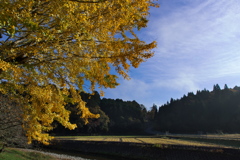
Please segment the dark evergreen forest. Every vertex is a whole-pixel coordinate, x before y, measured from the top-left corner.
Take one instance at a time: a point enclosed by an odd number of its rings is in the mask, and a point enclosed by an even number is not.
[[[197,91],[197,93],[195,94],[191,92],[181,98],[177,100],[171,99],[170,102],[160,107],[154,120],[155,129],[161,131],[168,131],[174,133],[195,133],[199,132],[224,133],[240,133],[240,87],[228,88],[226,84],[222,90],[217,83],[216,84],[211,92],[207,90]]]
[[[67,109],[71,111],[70,121],[77,124],[78,128],[74,130],[69,130],[64,128],[55,122],[55,129],[50,133],[54,135],[102,135],[106,134],[111,135],[116,135],[147,134],[155,132],[186,133],[240,133],[240,87],[229,88],[226,84],[222,90],[218,84],[215,84],[212,91],[205,90],[195,92],[197,93],[190,92],[179,99],[172,99],[165,104],[159,107],[153,105],[150,110],[147,110],[145,106],[140,104],[135,101],[124,101],[120,99],[111,99],[101,98],[97,91],[93,95],[85,93],[81,93],[81,97],[86,103],[91,112],[100,114],[100,118],[96,119],[90,119],[88,124],[84,126],[84,122],[80,119],[75,105],[71,104],[66,105]]]

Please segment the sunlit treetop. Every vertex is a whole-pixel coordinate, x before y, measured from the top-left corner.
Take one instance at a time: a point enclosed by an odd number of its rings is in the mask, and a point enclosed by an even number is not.
[[[138,38],[134,31],[147,26],[150,7],[159,7],[151,0],[43,0],[1,0],[0,5],[0,81],[0,91],[13,97],[17,97],[24,107],[24,127],[30,142],[34,139],[46,143],[51,138],[43,132],[53,129],[51,125],[53,121],[58,121],[64,126],[70,129],[74,129],[77,126],[69,122],[69,112],[63,107],[66,103],[70,102],[78,104],[79,112],[80,116],[87,121],[88,118],[97,118],[98,115],[91,114],[85,104],[81,99],[78,92],[85,91],[93,91],[96,86],[100,88],[113,88],[118,85],[116,73],[128,79],[129,78],[127,73],[131,66],[136,68],[144,61],[153,56],[152,49],[156,47],[156,43],[152,42],[148,44]],[[113,74],[112,69],[117,71]],[[86,87],[89,82],[90,85]]]

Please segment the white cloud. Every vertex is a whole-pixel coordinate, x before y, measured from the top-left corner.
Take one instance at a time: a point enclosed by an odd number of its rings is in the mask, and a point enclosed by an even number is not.
[[[158,48],[156,51],[156,56],[149,61],[152,62],[147,64],[142,68],[146,67],[145,70],[155,70],[151,73],[147,73],[150,77],[161,79],[174,79],[174,81],[180,82],[184,85],[183,77],[190,75],[192,84],[197,82],[213,78],[217,78],[234,74],[240,74],[240,68],[238,64],[240,57],[239,51],[240,49],[240,11],[239,13],[240,6],[239,2],[235,0],[226,1],[222,0],[217,1],[213,0],[203,1],[199,1],[194,3],[191,1],[184,1],[193,4],[191,5],[172,9],[172,12],[166,17],[162,16],[152,19],[148,34],[158,38]],[[196,83],[192,86],[197,86]]]
[[[144,63],[138,69],[130,71],[132,79],[129,81],[120,80],[121,85],[115,89],[106,91],[106,96],[113,98],[121,98],[127,100],[135,100],[140,103],[146,104],[149,106],[153,103],[162,103],[162,99],[165,102],[175,95],[179,97],[188,92],[195,91],[221,82],[227,84],[236,82],[240,83],[240,10],[240,2],[237,0],[193,0],[160,0],[161,8],[152,10],[152,15],[147,29],[140,36],[147,40],[156,40],[158,43],[158,47],[155,51],[155,56]]]
[[[120,98],[126,100],[133,100],[145,98],[148,94],[149,96],[149,84],[145,83],[146,82],[139,80],[141,79],[136,79],[132,78],[131,80],[127,80],[121,79],[119,80],[120,86],[118,86],[114,89],[106,89],[106,97]]]
[[[170,78],[165,80],[155,80],[153,84],[155,86],[159,88],[166,88],[174,90],[179,90],[184,92],[195,91],[199,89],[199,86],[198,86],[196,81],[195,80],[196,78],[194,76],[187,73],[181,73],[177,75],[176,74],[174,78]]]

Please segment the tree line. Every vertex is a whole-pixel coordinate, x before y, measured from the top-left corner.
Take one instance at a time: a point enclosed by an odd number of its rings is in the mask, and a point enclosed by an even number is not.
[[[124,101],[121,99],[113,99],[101,98],[100,94],[96,91],[92,94],[81,92],[80,95],[82,100],[86,102],[86,105],[93,114],[99,114],[100,118],[93,118],[89,119],[89,123],[85,124],[85,122],[81,117],[81,113],[77,108],[77,104],[69,102],[65,106],[66,109],[71,112],[69,122],[78,126],[73,130],[64,127],[58,122],[54,120],[53,125],[54,129],[48,132],[51,136],[64,135],[66,136],[71,135],[134,135],[165,132],[176,133],[228,133],[240,133],[240,87],[229,88],[226,84],[222,90],[218,84],[215,84],[212,91],[204,89],[195,93],[191,92],[179,99],[175,99],[171,98],[169,102],[159,107],[154,104],[149,111],[145,106],[135,101]],[[9,101],[8,97],[4,95],[0,95],[2,106],[1,111],[8,108],[11,108],[11,113],[6,111],[0,113],[1,122],[6,121],[5,124],[0,126],[0,137],[9,141],[22,135],[24,135],[24,130],[18,135],[9,134],[16,128],[21,128],[22,122],[18,115],[22,113],[18,111],[17,103]]]
[[[204,133],[209,132],[214,133],[218,132],[219,133],[225,132],[226,133],[240,133],[240,87],[229,88],[226,84],[222,90],[218,84],[213,86],[213,91],[209,91],[205,89],[201,91],[197,91],[196,94],[190,92],[186,95],[185,95],[180,99],[172,99],[168,102],[159,108],[154,119],[154,126],[155,130],[161,131],[165,132],[166,131],[174,133]]]
[[[240,133],[240,87],[236,86],[233,88],[229,88],[226,84],[222,90],[219,85],[215,84],[212,91],[204,89],[195,93],[191,92],[179,99],[175,99],[171,98],[171,100],[165,104],[159,107],[154,104],[149,111],[145,106],[140,104],[135,101],[124,101],[120,99],[110,99],[102,98],[101,100],[99,93],[95,91],[94,95],[85,93],[81,93],[82,99],[87,103],[86,105],[93,114],[100,114],[100,118],[90,119],[88,124],[84,126],[84,122],[80,118],[74,105],[68,104],[66,108],[71,111],[70,118],[70,122],[77,124],[78,128],[74,130],[69,130],[55,123],[55,129],[50,133],[54,135],[87,135],[110,134],[112,135],[117,134],[125,135],[134,134],[147,134],[147,127],[152,126],[152,130],[160,132],[181,133],[223,133]]]
[[[97,118],[89,119],[89,123],[85,125],[83,120],[80,117],[76,108],[76,105],[70,103],[65,106],[71,112],[70,117],[70,123],[77,124],[77,128],[74,130],[69,130],[60,125],[56,122],[54,123],[55,129],[49,133],[53,135],[89,135],[110,134],[114,135],[119,134],[144,134],[144,125],[147,120],[148,113],[146,108],[135,101],[124,101],[121,99],[107,99],[105,98],[101,99],[99,93],[95,91],[94,94],[80,93],[81,97],[86,103],[86,105],[92,113],[101,115]]]

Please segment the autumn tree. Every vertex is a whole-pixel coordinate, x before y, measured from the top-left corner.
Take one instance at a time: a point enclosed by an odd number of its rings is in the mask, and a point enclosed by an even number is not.
[[[144,61],[153,56],[152,48],[156,47],[156,42],[147,43],[139,39],[135,31],[147,26],[149,12],[149,8],[158,6],[151,0],[14,0],[1,0],[0,7],[0,92],[11,96],[12,98],[17,99],[23,103],[23,127],[26,131],[29,142],[36,140],[46,144],[52,138],[44,132],[52,129],[52,122],[57,121],[67,128],[74,129],[77,125],[69,123],[69,111],[65,109],[64,105],[68,102],[78,105],[79,113],[86,123],[88,118],[97,118],[99,115],[92,114],[81,99],[78,92],[87,91],[93,91],[96,86],[102,88],[113,88],[118,85],[117,80],[118,74],[127,79],[129,78],[127,73],[131,66],[136,68]],[[115,69],[115,74],[111,71]]]
[[[70,103],[65,106],[70,112],[71,110],[70,118],[70,122],[76,124],[77,128],[73,130],[69,130],[69,129],[63,127],[63,126],[56,122],[53,124],[56,126],[53,130],[49,132],[51,136],[52,135],[79,135],[85,135],[102,134],[107,133],[109,124],[109,117],[103,112],[99,106],[101,101],[101,99],[99,93],[95,91],[94,95],[86,93],[81,92],[80,95],[81,95],[81,99],[86,102],[86,105],[92,113],[97,114],[101,115],[100,116],[99,118],[95,118],[89,119],[89,123],[85,125],[83,119],[81,119],[77,113],[78,113],[78,109],[75,107],[77,106]]]

